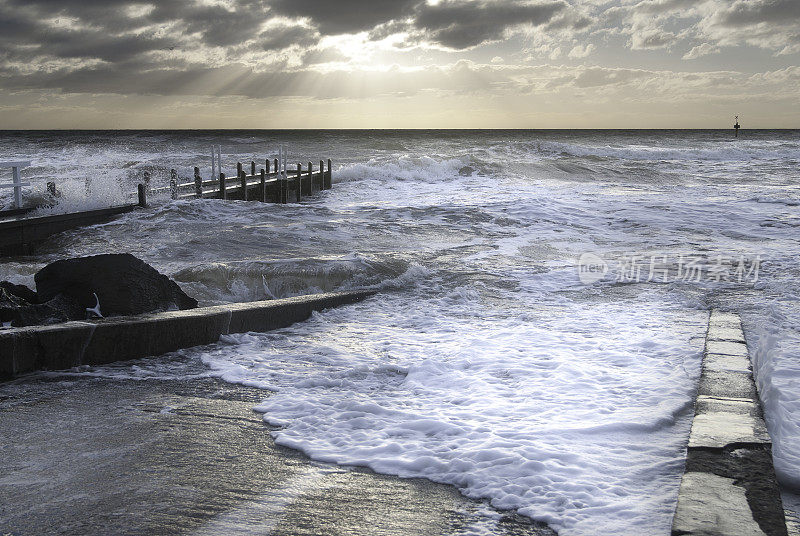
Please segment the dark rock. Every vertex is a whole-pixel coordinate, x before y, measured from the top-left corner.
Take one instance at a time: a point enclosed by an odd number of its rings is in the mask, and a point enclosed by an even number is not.
[[[60,293],[59,295],[44,303],[24,306],[15,310],[11,326],[18,327],[49,324],[64,322],[72,320],[81,320],[86,318],[86,313],[85,309],[73,299]]]
[[[4,287],[0,285],[0,322],[7,323],[13,319],[18,309],[22,307],[29,306],[31,303],[10,292]]]
[[[19,298],[30,304],[37,303],[38,301],[36,292],[24,285],[19,285],[6,281],[0,281],[0,289],[4,290],[11,295]]]
[[[107,254],[94,256],[62,260],[49,264],[35,275],[38,298],[42,303],[62,294],[79,304],[82,309],[81,318],[85,318],[85,309],[95,307],[95,293],[99,299],[100,310],[104,316],[127,315],[169,310],[197,308],[197,301],[184,293],[176,283],[144,262],[130,254]]]
[[[475,171],[474,167],[469,166],[465,166],[459,169],[459,175],[467,177],[470,177]]]

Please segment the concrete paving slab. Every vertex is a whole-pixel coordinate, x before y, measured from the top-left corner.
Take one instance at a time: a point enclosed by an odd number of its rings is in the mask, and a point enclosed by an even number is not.
[[[727,370],[708,370],[704,369],[701,376],[698,391],[698,395],[722,398],[736,398],[753,400],[757,400],[757,392],[750,372],[743,372]]]
[[[743,333],[740,328],[731,328],[712,325],[710,326],[708,331],[707,340],[712,341],[724,341],[744,343],[745,341]]]
[[[708,353],[741,356],[750,356],[746,344],[736,342],[718,341],[713,341],[709,340],[706,344],[706,352]]]
[[[745,373],[750,373],[752,369],[749,358],[745,356],[736,356],[721,354],[706,354],[703,363],[703,369],[710,371],[733,371]]]
[[[709,319],[709,324],[713,327],[722,327],[741,328],[741,321],[739,315],[735,313],[723,312],[717,310],[713,310]]]
[[[752,516],[743,488],[734,485],[734,480],[703,472],[688,472],[683,475],[672,531],[673,535],[734,536],[766,536]]]
[[[688,444],[689,448],[715,448],[722,449],[729,445],[744,444],[759,444],[770,445],[771,441],[757,404],[752,401],[743,401],[710,399],[698,400],[698,409],[693,421]]]

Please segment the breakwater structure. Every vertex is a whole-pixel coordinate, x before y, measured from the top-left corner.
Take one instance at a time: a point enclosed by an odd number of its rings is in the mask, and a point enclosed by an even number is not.
[[[265,158],[263,167],[257,167],[256,162],[251,160],[248,171],[241,162],[237,163],[236,173],[229,176],[221,172],[207,180],[201,176],[199,167],[195,167],[192,180],[182,180],[175,169],[170,170],[169,186],[152,187],[150,172],[144,171],[135,196],[136,202],[105,208],[58,214],[34,214],[36,207],[21,207],[21,189],[31,184],[21,182],[18,170],[31,162],[9,162],[5,167],[13,165],[14,182],[2,185],[14,188],[14,205],[12,209],[0,211],[0,255],[29,253],[35,243],[63,231],[105,222],[117,215],[147,206],[149,195],[168,195],[172,200],[197,198],[289,203],[300,202],[302,198],[332,188],[332,162],[320,160],[317,169],[311,161],[305,167],[298,163],[295,168],[289,168],[284,158],[271,160]],[[57,191],[55,181],[47,182],[47,192],[55,199]]]
[[[272,300],[228,304],[175,311],[103,318],[95,320],[65,322],[56,324],[5,329],[0,330],[0,378],[10,379],[22,374],[39,370],[59,370],[84,365],[96,365],[155,356],[185,348],[217,342],[221,336],[234,333],[261,332],[278,329],[309,318],[313,312],[361,301],[377,293],[371,289],[309,295]]]
[[[780,491],[773,466],[771,437],[767,431],[739,315],[713,310],[710,317],[692,425],[688,443],[685,467],[672,526],[672,535],[757,536],[786,536],[787,529]]]

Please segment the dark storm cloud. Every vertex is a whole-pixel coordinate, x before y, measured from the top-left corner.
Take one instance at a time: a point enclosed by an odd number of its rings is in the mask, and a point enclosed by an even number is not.
[[[740,1],[734,3],[725,11],[721,14],[720,21],[722,25],[732,27],[747,26],[762,23],[776,23],[783,24],[800,21],[800,2],[796,0],[769,0],[765,1],[744,2]]]
[[[566,8],[567,4],[561,1],[536,4],[529,3],[500,1],[484,2],[473,1],[465,2],[444,1],[436,5],[421,5],[414,20],[415,27],[425,31],[431,40],[450,48],[463,49],[475,46],[488,41],[496,41],[502,38],[507,28],[523,24],[538,26],[548,22],[558,13]]]
[[[106,31],[92,28],[71,29],[51,26],[39,21],[0,11],[0,44],[5,52],[6,59],[27,60],[45,55],[57,58],[96,59],[111,62],[125,61],[140,54],[155,50],[164,49],[174,46],[174,40],[167,38],[155,38],[151,36],[130,34],[115,36]]]
[[[422,0],[342,0],[334,2],[314,0],[274,0],[271,5],[276,12],[292,17],[308,18],[323,34],[337,34],[370,31],[369,39],[379,40],[393,34],[405,31],[416,32],[416,40],[440,44],[453,49],[463,49],[501,39],[508,28],[524,24],[541,25],[550,22],[556,14],[566,10],[568,6],[563,0],[538,3],[515,0],[473,0],[461,1],[445,0],[433,6]],[[561,27],[585,27],[589,22],[587,18],[561,18]]]
[[[196,6],[190,9],[185,8],[176,10],[171,9],[166,13],[163,8],[158,8],[152,12],[153,22],[178,21],[185,23],[185,32],[191,34],[199,33],[203,42],[211,46],[223,46],[236,45],[253,38],[254,34],[267,18],[265,9],[257,5],[244,5],[238,5],[236,10],[230,11],[218,5],[210,6]]]
[[[421,0],[272,0],[271,5],[275,12],[292,17],[308,18],[318,27],[320,32],[327,35],[349,33],[371,30],[380,24],[410,15],[413,7],[419,4]]]
[[[236,45],[253,38],[254,34],[268,16],[269,8],[264,2],[239,0],[230,10],[218,5],[201,5],[178,0],[160,0],[152,3],[128,0],[88,1],[66,0],[0,0],[0,9],[3,15],[10,13],[18,19],[25,18],[32,20],[57,19],[61,17],[76,19],[79,24],[111,35],[135,32],[143,27],[149,26],[163,29],[175,27],[174,41],[186,35],[199,34],[201,43],[211,46],[223,46]],[[128,8],[148,7],[141,16],[128,16]]]
[[[298,45],[304,48],[312,46],[319,42],[319,36],[316,31],[300,26],[285,26],[280,25],[269,28],[259,35],[256,45],[257,47],[264,50],[281,50],[294,45]]]

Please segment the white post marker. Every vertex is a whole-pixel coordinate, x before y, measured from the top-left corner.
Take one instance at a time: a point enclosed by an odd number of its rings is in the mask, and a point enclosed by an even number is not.
[[[221,152],[221,146],[217,145],[217,167],[218,175],[222,173],[221,167],[222,169]]]
[[[212,145],[211,152],[211,179],[213,180],[219,176],[216,172],[215,151],[214,147]]]
[[[0,184],[0,187],[14,187],[14,207],[18,209],[22,208],[22,187],[29,186],[31,183],[22,183],[20,176],[20,168],[30,167],[32,161],[7,161],[3,162],[0,162],[0,168],[12,168],[12,183],[8,184]]]
[[[283,168],[284,178],[288,179],[288,146],[284,146],[284,166]]]

